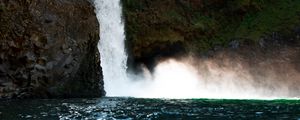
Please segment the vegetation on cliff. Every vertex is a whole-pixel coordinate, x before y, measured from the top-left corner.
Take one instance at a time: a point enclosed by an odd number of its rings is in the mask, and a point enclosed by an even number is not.
[[[285,35],[291,34],[295,27],[299,25],[300,21],[300,0],[162,0],[123,0],[122,3],[124,7],[124,17],[126,24],[127,45],[129,45],[129,52],[135,60],[140,60],[148,56],[156,56],[158,55],[156,51],[176,51],[172,46],[178,46],[176,48],[187,52],[200,53],[206,52],[217,47],[227,47],[233,44],[241,44],[245,43],[258,44],[266,37],[278,32]]]

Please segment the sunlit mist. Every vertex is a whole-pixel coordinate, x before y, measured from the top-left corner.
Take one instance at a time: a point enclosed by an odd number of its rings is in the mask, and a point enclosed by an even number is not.
[[[259,77],[251,72],[249,66],[240,61],[229,62],[231,60],[223,60],[221,66],[217,61],[210,59],[201,60],[190,57],[189,58],[178,60],[170,59],[159,62],[155,68],[152,74],[144,67],[144,74],[138,75],[128,74],[128,78],[127,82],[120,82],[114,86],[116,91],[113,96],[123,96],[147,98],[204,98],[249,99],[268,99],[291,98],[296,98],[292,95],[296,92],[292,87],[296,80],[300,78],[299,74],[295,74],[292,76],[283,77],[275,72],[266,70],[261,74],[266,74],[262,77]],[[290,73],[297,71],[289,70]],[[288,80],[280,81],[283,78]]]
[[[198,87],[199,83],[196,71],[190,66],[183,63],[178,62],[174,60],[167,60],[157,65],[157,66],[153,75],[153,78],[151,83],[147,89],[146,94],[142,94],[141,97],[159,97],[164,98],[162,97],[169,98],[180,98],[195,97],[199,97],[200,93],[197,92]]]

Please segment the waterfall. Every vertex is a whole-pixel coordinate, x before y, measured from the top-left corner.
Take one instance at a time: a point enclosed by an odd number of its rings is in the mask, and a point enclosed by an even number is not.
[[[100,41],[98,45],[98,50],[99,48],[101,59],[101,64],[103,72],[104,82],[104,87],[106,91],[107,96],[119,96],[122,94],[118,91],[124,86],[121,84],[128,80],[127,79],[126,71],[127,67],[126,63],[127,61],[127,56],[125,50],[124,39],[125,41],[124,28],[124,24],[121,17],[122,15],[122,9],[119,0],[95,0],[95,4],[97,17],[100,24]]]
[[[238,99],[247,98],[260,98],[289,97],[290,95],[297,94],[290,90],[294,83],[290,82],[282,83],[280,79],[282,76],[274,74],[276,72],[272,71],[264,70],[266,75],[257,80],[258,75],[254,74],[250,71],[251,67],[246,64],[242,61],[238,61],[233,58],[228,58],[228,61],[223,61],[221,66],[218,59],[203,59],[186,57],[180,61],[171,59],[159,62],[152,73],[144,69],[144,73],[139,75],[127,74],[126,70],[127,68],[127,55],[125,51],[125,43],[124,24],[122,20],[122,8],[119,0],[95,0],[96,13],[100,24],[100,41],[98,45],[101,57],[101,64],[103,72],[104,82],[104,86],[107,96],[124,96],[150,98],[233,98]],[[290,72],[288,73],[295,73],[295,76],[291,77],[285,77],[287,80],[292,79],[289,81],[298,81],[300,77],[298,73],[295,69],[289,68]],[[256,80],[264,84],[264,86],[258,86]]]

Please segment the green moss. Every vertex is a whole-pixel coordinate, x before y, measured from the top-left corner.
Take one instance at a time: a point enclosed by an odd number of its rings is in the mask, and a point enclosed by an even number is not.
[[[211,49],[216,46],[227,46],[233,39],[238,40],[241,42],[249,41],[254,43],[262,37],[279,31],[288,33],[292,28],[300,24],[300,0],[215,0],[204,0],[200,1],[196,0],[154,0],[150,1],[146,0],[122,0],[124,11],[124,17],[126,24],[126,32],[128,44],[132,44],[136,51],[142,51],[145,46],[151,47],[159,44],[168,42],[171,44],[178,42],[182,42],[185,47],[188,51],[201,52]]]
[[[234,36],[238,37],[247,38],[252,40],[256,40],[260,38],[260,37],[275,31],[278,31],[290,29],[296,25],[297,24],[299,24],[300,16],[299,18],[300,8],[300,1],[286,0],[281,0],[281,1],[265,3],[264,5],[264,9],[261,11],[255,14],[248,14],[237,29]]]
[[[0,4],[0,12],[4,12],[6,9],[4,5],[2,4]]]

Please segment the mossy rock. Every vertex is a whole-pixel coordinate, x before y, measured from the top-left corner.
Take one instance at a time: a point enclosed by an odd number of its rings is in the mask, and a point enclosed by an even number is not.
[[[234,40],[236,40],[240,43],[246,42],[257,43],[263,37],[268,36],[274,32],[279,32],[287,35],[294,27],[300,25],[300,0],[214,0],[150,0],[122,0],[124,12],[124,17],[126,30],[127,44],[129,46],[128,51],[135,61],[152,53],[156,53],[157,50],[155,46],[160,46],[171,45],[175,43],[180,43],[187,52],[201,53],[212,49],[217,46],[226,47]],[[166,49],[158,49],[161,51],[168,50]]]

